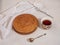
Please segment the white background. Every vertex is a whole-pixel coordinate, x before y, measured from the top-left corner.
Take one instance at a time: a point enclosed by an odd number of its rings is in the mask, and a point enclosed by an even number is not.
[[[60,0],[41,0],[41,1],[45,5],[45,7],[47,9],[46,12],[48,12],[50,15],[54,17],[54,24],[55,24],[54,27],[50,30],[47,31],[46,30],[42,30],[40,29],[40,33],[39,33],[39,31],[35,32],[33,34],[30,35],[27,35],[25,36],[25,35],[23,36],[23,35],[18,34],[15,31],[11,31],[11,33],[9,34],[9,37],[7,37],[7,39],[2,40],[0,39],[0,45],[60,45]],[[18,2],[19,0],[2,0],[2,5],[1,6],[2,8],[1,8],[1,11],[5,10],[6,9],[15,4],[15,3]],[[36,37],[37,36],[37,34],[39,35],[39,34],[43,34],[45,31],[48,34],[45,36],[34,41],[33,43],[30,43],[26,41],[26,40],[28,37]],[[32,10],[34,10],[33,8]],[[39,30],[39,28],[37,30]],[[32,1],[32,0],[29,0]],[[33,11],[34,14],[34,11]],[[8,4],[9,3],[9,4]],[[37,32],[38,32],[38,33]],[[36,34],[35,33],[36,33]],[[34,35],[35,34],[35,35]]]

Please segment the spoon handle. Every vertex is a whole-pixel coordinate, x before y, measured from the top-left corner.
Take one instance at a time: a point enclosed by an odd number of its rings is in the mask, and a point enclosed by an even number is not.
[[[33,39],[36,39],[46,35],[46,33],[43,33],[45,34],[40,35]]]

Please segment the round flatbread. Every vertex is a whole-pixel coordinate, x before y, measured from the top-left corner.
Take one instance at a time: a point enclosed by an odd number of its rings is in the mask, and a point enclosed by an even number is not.
[[[12,25],[15,31],[22,34],[29,34],[35,31],[38,26],[38,21],[36,17],[31,14],[22,14],[20,15],[19,15],[16,17],[15,18],[13,21],[13,24]]]

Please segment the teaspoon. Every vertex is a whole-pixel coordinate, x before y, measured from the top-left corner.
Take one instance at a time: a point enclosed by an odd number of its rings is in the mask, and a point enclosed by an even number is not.
[[[27,41],[32,42],[36,39],[46,35],[46,33],[43,34],[38,36],[34,38],[28,38]]]

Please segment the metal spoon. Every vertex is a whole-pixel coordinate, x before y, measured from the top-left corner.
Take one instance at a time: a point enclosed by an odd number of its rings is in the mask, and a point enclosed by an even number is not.
[[[28,38],[27,40],[30,42],[32,42],[36,39],[46,35],[46,33],[43,34],[38,36],[34,38]]]

